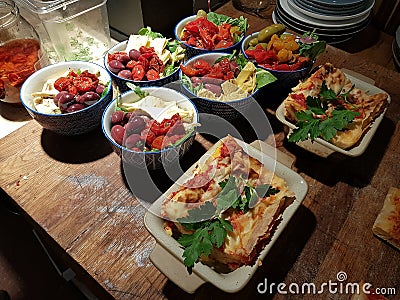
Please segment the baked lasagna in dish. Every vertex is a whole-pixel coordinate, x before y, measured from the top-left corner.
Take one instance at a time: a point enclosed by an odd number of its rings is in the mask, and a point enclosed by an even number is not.
[[[389,95],[385,93],[380,93],[369,95],[368,91],[357,88],[341,69],[334,67],[331,63],[326,63],[318,68],[312,75],[294,87],[289,95],[284,101],[284,112],[286,119],[297,126],[289,137],[289,141],[296,142],[310,139],[321,138],[343,149],[350,148],[359,142],[366,130],[370,127],[372,123],[384,110],[387,107]]]
[[[267,169],[263,163],[249,155],[232,136],[228,136],[220,140],[212,154],[202,163],[197,166],[193,176],[163,200],[162,207],[162,216],[165,220],[164,227],[168,234],[176,238],[184,250],[183,255],[185,265],[190,272],[195,263],[200,262],[213,267],[217,272],[230,272],[242,266],[255,264],[259,254],[264,247],[268,243],[281,219],[285,208],[293,202],[295,195],[288,187],[284,179],[276,176],[272,170]]]

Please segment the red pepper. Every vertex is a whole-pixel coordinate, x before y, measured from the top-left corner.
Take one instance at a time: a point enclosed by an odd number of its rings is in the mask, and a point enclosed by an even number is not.
[[[140,81],[144,78],[145,72],[145,70],[142,64],[137,64],[133,67],[132,72],[132,79],[136,81]]]
[[[77,89],[78,92],[82,93],[90,91],[95,91],[97,86],[97,83],[93,81],[90,77],[86,77],[80,76],[73,79],[73,84]]]
[[[200,36],[202,43],[203,44],[205,49],[212,50],[214,47],[213,39],[212,38],[212,34],[205,28],[200,27],[199,30]]]
[[[160,150],[164,148],[165,146],[163,142],[165,136],[161,135],[161,136],[156,137],[152,143],[151,146],[153,149],[157,149]]]

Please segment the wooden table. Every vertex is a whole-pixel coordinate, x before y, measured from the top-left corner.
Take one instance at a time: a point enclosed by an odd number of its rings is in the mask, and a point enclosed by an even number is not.
[[[294,167],[308,183],[309,191],[301,206],[248,285],[238,294],[225,294],[209,284],[202,285],[194,295],[186,294],[154,267],[148,257],[156,242],[144,228],[143,219],[145,209],[135,200],[125,183],[119,158],[111,149],[100,129],[84,136],[71,138],[59,136],[41,128],[34,120],[2,139],[0,145],[0,187],[21,209],[54,253],[59,255],[57,261],[62,265],[71,267],[84,282],[102,299],[285,299],[349,299],[349,295],[332,295],[325,293],[319,296],[279,295],[258,294],[256,287],[267,278],[269,283],[322,283],[336,280],[337,274],[342,271],[347,273],[347,282],[358,282],[362,279],[376,287],[394,287],[400,293],[400,252],[373,236],[371,229],[374,221],[382,206],[386,194],[390,186],[400,187],[400,173],[399,169],[400,153],[400,75],[333,47],[329,47],[318,63],[328,61],[339,67],[350,69],[373,79],[377,86],[389,92],[392,102],[376,134],[366,152],[361,157],[351,158],[338,155],[321,158],[282,140],[282,127],[273,116],[275,103],[267,97],[264,106],[274,131],[281,140],[280,149],[296,159]],[[198,136],[191,152],[200,155],[204,151],[204,140]],[[189,154],[184,157],[187,166],[197,158]],[[240,14],[228,4],[225,8],[231,15]],[[249,23],[257,24],[254,16],[249,16]],[[400,299],[394,295],[389,299]]]

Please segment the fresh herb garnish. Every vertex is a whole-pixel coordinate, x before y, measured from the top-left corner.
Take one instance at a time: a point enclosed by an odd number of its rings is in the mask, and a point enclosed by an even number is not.
[[[191,91],[193,94],[197,94],[199,90],[203,88],[205,86],[202,84],[200,84],[196,86],[194,86],[192,81],[191,81],[190,77],[184,74],[182,74],[182,76],[181,80],[182,84],[186,86],[190,92]]]
[[[138,32],[138,34],[144,36],[148,36],[152,38],[152,39],[159,38],[163,38],[163,36],[162,34],[157,32],[153,32],[151,29],[151,27],[144,27],[146,28],[141,28]]]
[[[317,137],[321,137],[325,140],[328,141],[336,135],[338,131],[342,130],[352,122],[359,112],[345,109],[337,104],[335,109],[329,110],[329,104],[335,102],[343,100],[347,97],[345,94],[336,95],[336,93],[328,88],[325,83],[323,83],[319,97],[314,97],[308,96],[306,100],[307,109],[305,110],[296,112],[295,114],[298,120],[296,124],[297,128],[295,128],[289,137],[289,142],[295,142],[307,140],[308,138],[313,142]]]
[[[221,218],[217,218],[215,219],[193,224],[184,224],[186,230],[195,230],[194,234],[184,234],[177,240],[184,248],[183,256],[184,258],[184,263],[190,275],[192,273],[192,269],[194,265],[198,260],[201,255],[209,256],[214,246],[218,248],[222,246],[226,237],[228,232],[234,230],[230,222]]]
[[[229,178],[219,183],[222,190],[217,198],[217,208],[210,200],[200,206],[188,211],[188,216],[177,220],[187,230],[195,231],[191,234],[182,234],[178,241],[184,249],[183,256],[185,265],[191,274],[192,269],[202,255],[208,256],[211,252],[214,246],[218,248],[222,246],[227,235],[233,228],[230,222],[222,217],[223,212],[231,208],[240,211],[246,212],[255,205],[259,199],[273,195],[280,191],[267,184],[260,185],[255,187],[251,186],[248,181],[241,178],[230,176]],[[242,196],[238,188],[244,184],[244,189]]]
[[[298,42],[300,47],[299,48],[299,53],[301,56],[308,57],[312,60],[314,60],[321,54],[325,52],[326,46],[326,41],[321,41],[317,39],[319,38],[317,34],[315,34],[315,30],[313,31],[304,33]]]
[[[133,83],[127,82],[126,85],[138,95],[140,99],[144,98],[149,95],[149,92],[142,91],[140,87],[140,86],[132,84]]]
[[[247,19],[242,16],[238,18],[232,18],[228,16],[220,14],[213,12],[209,12],[208,14],[207,12],[207,17],[208,21],[212,22],[218,26],[219,26],[224,23],[228,23],[232,26],[236,26],[239,28],[239,32],[233,34],[234,40],[236,42],[238,42],[247,30],[249,26],[247,22]]]

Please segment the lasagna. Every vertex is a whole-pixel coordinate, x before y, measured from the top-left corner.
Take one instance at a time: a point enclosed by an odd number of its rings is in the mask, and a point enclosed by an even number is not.
[[[400,188],[391,187],[388,192],[385,199],[384,204],[381,211],[376,219],[372,229],[374,234],[379,237],[391,244],[400,250]]]
[[[334,110],[343,112],[345,110],[355,112],[354,117],[344,128],[340,128],[334,136],[326,140],[343,149],[349,148],[355,145],[361,138],[363,134],[370,126],[375,118],[380,115],[388,104],[388,94],[384,93],[380,93],[369,95],[368,91],[362,90],[356,87],[341,69],[334,67],[330,62],[323,65],[309,77],[295,86],[284,101],[284,113],[286,118],[293,123],[299,122],[298,113],[308,111],[314,118],[322,121],[332,116]],[[318,102],[323,112],[319,112],[309,108],[309,101]],[[336,131],[334,127],[338,125],[331,123],[332,129]],[[326,92],[330,92],[330,98],[326,97]]]
[[[212,212],[205,217],[204,213],[200,214],[201,219],[191,220],[197,224],[201,224],[206,219],[212,220],[219,218],[230,224],[231,228],[227,232],[221,244],[212,248],[207,255],[200,255],[198,261],[212,266],[217,270],[223,272],[229,272],[245,265],[253,265],[257,260],[259,253],[268,242],[282,217],[283,211],[294,199],[294,193],[290,191],[284,179],[277,176],[269,170],[258,160],[248,155],[233,137],[228,136],[221,140],[213,153],[202,164],[197,166],[193,176],[167,197],[162,203],[162,216],[166,221],[164,227],[169,234],[178,239],[183,235],[189,236],[194,234],[193,225],[188,229],[184,221],[194,211],[207,207],[216,209],[207,209]],[[244,200],[238,205],[238,198]],[[245,201],[250,199],[250,203]]]

